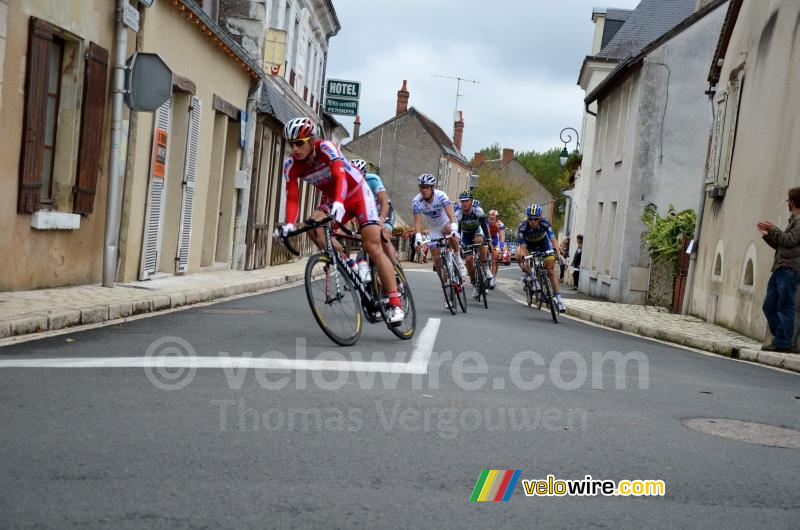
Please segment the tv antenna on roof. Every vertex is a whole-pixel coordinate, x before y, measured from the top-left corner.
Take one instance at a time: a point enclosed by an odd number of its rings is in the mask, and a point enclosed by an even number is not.
[[[460,93],[460,86],[462,82],[466,82],[474,84],[479,84],[480,81],[463,78],[459,76],[450,76],[444,75],[432,74],[432,78],[433,77],[448,79],[457,80],[457,89],[455,102],[454,115],[455,119],[457,119],[458,108],[458,104],[459,98],[466,95]]]

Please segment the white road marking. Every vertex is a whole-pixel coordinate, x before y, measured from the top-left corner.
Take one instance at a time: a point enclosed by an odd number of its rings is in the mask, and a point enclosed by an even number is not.
[[[412,341],[414,349],[408,363],[295,359],[194,356],[84,358],[12,359],[0,360],[0,368],[218,368],[251,368],[273,370],[294,370],[422,374],[426,374],[441,321],[439,318],[430,318],[421,332]]]

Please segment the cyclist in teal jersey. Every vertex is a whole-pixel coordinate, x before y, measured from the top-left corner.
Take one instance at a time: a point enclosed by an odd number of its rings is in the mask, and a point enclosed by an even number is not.
[[[396,220],[396,216],[392,205],[385,187],[379,175],[368,172],[367,162],[361,159],[353,159],[350,164],[361,171],[375,198],[376,207],[379,212],[379,219],[381,220],[383,233],[382,243],[385,252],[393,261],[397,263],[397,256],[395,247],[391,242],[392,233]]]

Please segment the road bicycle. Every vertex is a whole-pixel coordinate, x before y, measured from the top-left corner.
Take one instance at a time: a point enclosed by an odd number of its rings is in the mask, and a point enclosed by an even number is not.
[[[489,287],[489,281],[487,277],[486,268],[487,264],[482,263],[480,255],[480,248],[489,245],[486,243],[468,245],[463,247],[464,253],[468,255],[471,253],[473,258],[472,264],[474,272],[477,291],[475,298],[479,303],[482,299],[485,308],[488,308],[487,294]]]
[[[445,299],[448,303],[448,308],[453,315],[457,314],[457,303],[463,313],[467,312],[466,295],[466,279],[462,277],[456,264],[455,259],[455,253],[449,245],[449,240],[456,235],[452,233],[449,235],[431,241],[439,246],[440,250],[440,266],[438,271]]]
[[[524,274],[523,279],[523,290],[525,291],[527,302],[530,307],[536,301],[537,309],[541,310],[542,305],[546,304],[550,311],[554,323],[558,323],[558,309],[554,295],[552,285],[544,263],[545,259],[554,255],[554,251],[551,250],[543,253],[537,252],[524,257],[524,262],[531,270],[533,274]]]
[[[292,254],[300,255],[288,240],[311,230],[323,228],[325,239],[325,249],[312,255],[308,260],[305,271],[305,289],[312,314],[322,330],[332,341],[342,346],[349,346],[356,343],[362,331],[362,316],[370,323],[385,322],[390,331],[400,339],[407,340],[414,336],[416,325],[416,312],[413,297],[402,267],[397,263],[393,263],[396,282],[405,315],[404,320],[396,324],[391,324],[388,319],[389,306],[375,264],[369,259],[371,280],[363,281],[357,269],[351,268],[334,246],[333,240],[354,242],[358,247],[362,242],[361,236],[354,234],[341,224],[335,232],[332,226],[332,218],[328,216],[320,221],[306,220],[303,226],[281,238],[283,243]]]

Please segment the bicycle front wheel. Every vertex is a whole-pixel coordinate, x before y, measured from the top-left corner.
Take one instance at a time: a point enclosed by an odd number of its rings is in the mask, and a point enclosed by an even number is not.
[[[448,303],[448,308],[452,315],[456,315],[457,310],[456,305],[456,296],[455,289],[453,285],[453,280],[448,272],[451,268],[448,262],[449,258],[448,256],[442,255],[440,259],[440,263],[439,267],[441,270],[437,272],[439,273],[445,299]]]
[[[543,298],[545,298],[549,309],[554,323],[558,323],[558,312],[555,299],[553,295],[553,291],[551,286],[550,279],[546,272],[542,274],[541,282],[543,291]]]
[[[310,258],[307,264],[305,274],[305,287],[308,300],[314,317],[323,331],[332,341],[341,346],[349,346],[355,344],[360,336],[362,329],[362,315],[359,297],[355,287],[350,279],[340,266],[338,272],[338,291],[336,279],[334,275],[334,266],[329,255],[325,253],[317,253]]]
[[[466,279],[461,277],[458,267],[454,266],[452,268],[451,284],[455,291],[457,302],[463,313],[467,311]]]
[[[479,259],[475,261],[477,261],[478,265],[476,269],[476,283],[478,287],[479,301],[482,297],[483,303],[485,308],[488,308],[487,291],[487,283],[485,271],[485,265],[481,263]]]

